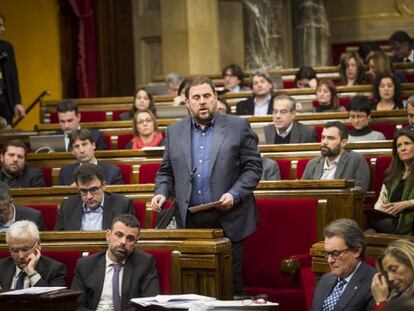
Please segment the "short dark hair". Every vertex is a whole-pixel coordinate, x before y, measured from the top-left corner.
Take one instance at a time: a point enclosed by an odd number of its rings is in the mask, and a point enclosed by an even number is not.
[[[406,43],[411,44],[412,40],[410,36],[407,32],[400,30],[395,32],[390,36],[389,41],[389,42],[392,46],[392,44],[399,43],[401,44]]]
[[[0,202],[3,203],[8,203],[11,199],[12,197],[9,185],[6,183],[2,181],[0,181]]]
[[[400,81],[396,78],[394,74],[384,72],[386,73],[379,74],[375,79],[373,85],[373,89],[372,91],[375,102],[377,102],[381,101],[379,89],[380,84],[383,79],[387,78],[391,79],[394,85],[394,94],[393,98],[395,105],[398,109],[402,109],[404,108],[403,104],[401,100],[401,86]]]
[[[191,87],[204,84],[208,84],[212,90],[215,95],[216,93],[214,83],[213,84],[212,80],[207,77],[203,76],[197,76],[192,79],[189,82],[185,89],[185,97],[188,98],[189,98],[189,92],[191,88]]]
[[[359,44],[357,54],[358,52],[359,56],[364,60],[365,63],[366,58],[371,51],[379,51],[381,50],[379,45],[375,42],[370,41],[368,42],[363,42]]]
[[[297,81],[303,79],[316,79],[317,77],[316,72],[312,67],[308,66],[301,66],[295,75],[295,81],[294,79],[295,85]]]
[[[341,140],[346,139],[348,139],[348,132],[347,128],[344,124],[339,121],[329,121],[331,122],[327,122],[324,126],[324,128],[328,128],[335,127],[338,129],[340,136]]]
[[[272,85],[271,93],[273,90],[273,82],[269,75],[267,71],[263,70],[258,70],[252,73],[250,80],[250,86],[252,89],[253,85],[253,81],[254,77],[261,77],[263,78]]]
[[[368,115],[366,116],[370,116],[371,112],[371,106],[368,97],[363,95],[357,95],[353,97],[352,97],[349,104],[348,109],[350,111],[364,112]]]
[[[324,229],[324,238],[338,237],[342,238],[349,249],[357,251],[361,246],[361,252],[359,258],[360,260],[364,260],[366,255],[366,244],[364,234],[360,228],[355,220],[350,219],[340,218],[329,223]]]
[[[64,101],[60,101],[57,107],[57,111],[58,113],[62,113],[72,111],[74,111],[77,116],[79,112],[79,110],[78,106],[74,101],[68,100],[62,100]]]
[[[73,145],[78,139],[82,141],[89,140],[91,144],[96,142],[95,141],[95,140],[91,131],[85,128],[82,128],[78,130],[72,132],[69,136],[70,145],[73,146]]]
[[[224,77],[226,73],[226,71],[231,70],[232,75],[236,76],[240,81],[239,85],[241,86],[243,84],[244,76],[243,69],[242,71],[241,67],[236,64],[230,64],[223,68],[222,73],[222,77]]]
[[[12,146],[14,147],[23,148],[26,156],[27,151],[27,147],[22,141],[15,139],[11,140],[10,140],[5,143],[2,148],[2,153],[4,156],[7,151],[8,147]]]
[[[79,181],[83,183],[87,183],[93,180],[95,177],[99,179],[102,183],[106,180],[104,180],[104,175],[103,171],[98,165],[87,163],[81,165],[75,170],[74,174],[76,185]]]
[[[111,230],[112,230],[114,225],[116,222],[120,222],[124,224],[126,226],[130,228],[137,228],[139,231],[141,227],[139,220],[133,215],[131,214],[119,214],[113,218],[113,220],[111,224]]]
[[[231,110],[230,106],[227,101],[224,97],[219,97],[218,100],[220,102],[224,105],[226,109],[225,108],[226,114],[231,114]]]

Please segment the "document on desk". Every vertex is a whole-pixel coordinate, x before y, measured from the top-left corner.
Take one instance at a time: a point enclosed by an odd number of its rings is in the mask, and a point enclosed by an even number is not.
[[[158,295],[154,297],[135,298],[131,299],[131,302],[139,305],[144,307],[149,306],[161,306],[165,308],[184,309],[188,309],[191,303],[197,301],[208,301],[215,300],[215,298],[211,297],[193,294],[185,294],[181,295]]]
[[[13,290],[9,291],[0,293],[0,296],[7,295],[7,296],[14,295],[37,295],[55,291],[66,288],[68,287],[30,287],[25,289]]]
[[[246,303],[245,301],[241,300],[216,300],[212,301],[209,301],[205,303],[213,310],[254,310],[267,309],[270,307],[277,306],[280,304],[271,302],[257,303]]]

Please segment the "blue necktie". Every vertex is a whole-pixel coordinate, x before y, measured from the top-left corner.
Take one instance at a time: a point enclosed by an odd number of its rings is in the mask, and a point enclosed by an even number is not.
[[[340,280],[339,280],[334,288],[331,293],[325,300],[322,307],[322,311],[332,311],[337,303],[342,293],[342,291],[346,283],[346,280],[342,279]]]
[[[123,265],[119,263],[114,263],[113,266],[114,270],[112,282],[112,286],[113,304],[113,310],[116,311],[121,311],[121,299],[119,295],[119,277],[120,269],[121,271]]]
[[[24,287],[24,281],[26,274],[24,271],[20,271],[18,275],[18,278],[15,285],[15,289],[23,289]]]

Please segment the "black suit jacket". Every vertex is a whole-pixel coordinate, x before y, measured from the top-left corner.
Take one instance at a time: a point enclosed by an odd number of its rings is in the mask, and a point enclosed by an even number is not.
[[[82,201],[79,194],[64,200],[59,208],[55,228],[55,230],[76,231],[81,229],[82,213]],[[135,215],[135,211],[132,200],[120,194],[105,192],[105,197],[104,201],[102,227],[102,231],[110,228],[114,217],[120,214],[130,214]]]
[[[34,222],[37,226],[40,232],[41,231],[45,231],[46,227],[44,223],[42,213],[39,211],[35,209],[27,207],[16,205],[15,206],[16,215],[15,218],[16,221],[25,220],[29,220]]]
[[[103,170],[105,183],[111,185],[120,184],[124,184],[119,166],[107,163],[99,162],[96,164]],[[79,167],[79,163],[72,163],[66,165],[61,168],[59,172],[58,185],[70,185],[75,182],[74,176],[73,174],[75,170]]]
[[[0,53],[4,53],[4,57],[0,61],[1,68],[3,73],[3,77],[6,89],[7,108],[12,118],[14,115],[14,106],[17,104],[21,104],[21,99],[17,69],[15,58],[14,50],[12,45],[8,42],[0,39]]]
[[[40,187],[44,187],[46,186],[43,173],[41,169],[36,168],[26,165],[21,174],[18,175],[10,179],[1,169],[0,172],[0,180],[8,184],[10,188],[21,188]]]
[[[43,255],[40,258],[36,268],[36,271],[40,274],[41,278],[35,285],[37,287],[47,287],[62,286],[66,286],[66,276],[67,270],[65,265],[53,259]],[[3,289],[10,289],[12,282],[13,277],[16,271],[16,267],[11,257],[7,257],[0,260],[0,284]]]
[[[362,262],[356,271],[340,297],[333,311],[357,311],[370,310],[374,307],[375,303],[371,293],[371,289],[370,288],[373,276],[376,271],[373,267]],[[322,276],[315,290],[311,311],[320,311],[325,300],[331,293],[337,282],[337,277],[329,273]]]
[[[122,293],[121,297],[122,305],[122,310],[134,310],[136,309],[128,304],[131,298],[154,296],[159,294],[159,282],[154,257],[140,250],[134,250],[127,259],[125,263],[122,280]],[[102,293],[105,275],[106,261],[106,252],[101,252],[90,256],[79,259],[76,266],[74,279],[71,287],[82,292],[78,299],[78,310],[95,310],[99,302]]]
[[[292,130],[291,130],[289,143],[293,144],[302,143],[312,143],[317,142],[317,137],[315,128],[300,123],[296,121],[294,121],[292,126]],[[276,135],[276,128],[273,124],[269,124],[264,127],[265,139],[266,144],[274,144]]]
[[[239,115],[254,115],[254,96],[247,99],[248,100],[241,101],[237,104],[236,109],[236,114]],[[271,96],[271,97],[268,108],[267,114],[272,114],[273,110],[273,102],[274,96]]]

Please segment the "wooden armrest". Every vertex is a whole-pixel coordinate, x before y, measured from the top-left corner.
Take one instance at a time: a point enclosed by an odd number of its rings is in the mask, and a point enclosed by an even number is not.
[[[289,257],[291,258],[284,259],[281,261],[280,268],[281,272],[285,274],[291,275],[295,275],[299,270],[301,266],[301,260],[297,257]]]

